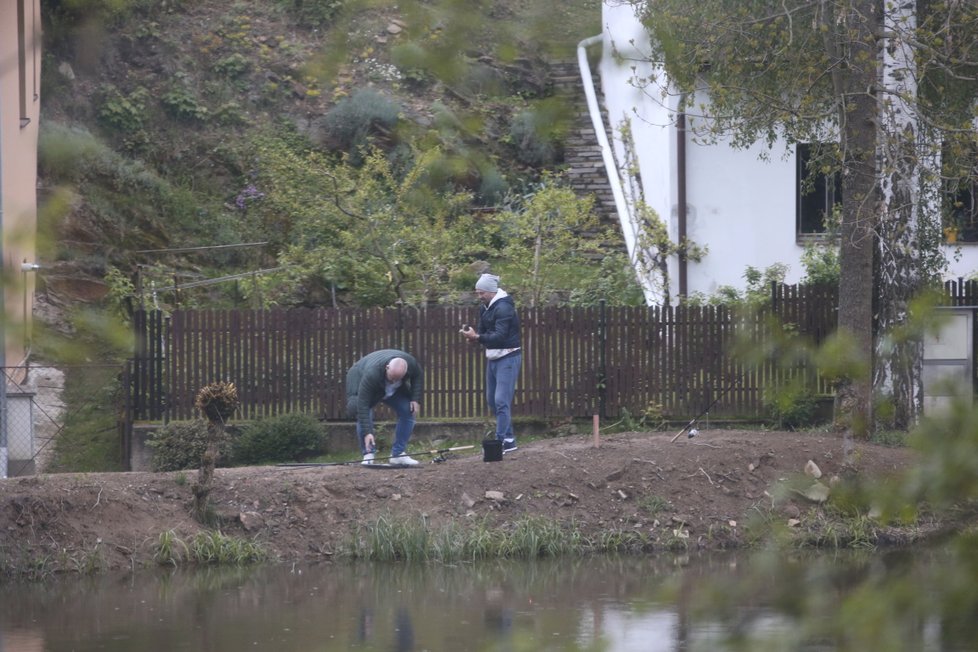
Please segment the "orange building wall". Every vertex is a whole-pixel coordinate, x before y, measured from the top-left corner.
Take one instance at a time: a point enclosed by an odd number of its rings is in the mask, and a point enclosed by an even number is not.
[[[0,0],[0,206],[2,213],[2,253],[5,319],[3,323],[5,365],[9,367],[23,363],[27,352],[26,341],[29,333],[35,273],[24,273],[21,268],[23,261],[34,262],[37,207],[37,150],[39,129],[41,56],[40,39],[41,30],[39,0]],[[18,19],[18,6],[23,8],[23,21]],[[22,32],[24,46],[19,37]]]

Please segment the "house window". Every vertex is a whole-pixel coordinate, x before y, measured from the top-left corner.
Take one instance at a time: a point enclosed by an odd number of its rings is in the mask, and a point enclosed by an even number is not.
[[[796,231],[799,236],[823,234],[827,232],[827,219],[832,213],[834,207],[842,203],[841,174],[837,172],[830,176],[819,171],[813,164],[814,157],[818,154],[817,145],[799,142],[796,146],[796,185],[797,193],[796,216]]]
[[[948,181],[943,197],[945,221],[944,233],[947,242],[978,242],[978,163],[971,168],[969,175]],[[972,160],[978,161],[978,152],[972,155]]]

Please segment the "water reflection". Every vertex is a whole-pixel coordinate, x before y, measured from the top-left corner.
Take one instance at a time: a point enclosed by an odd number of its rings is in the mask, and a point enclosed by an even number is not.
[[[280,567],[228,570],[175,571],[92,578],[67,578],[42,584],[5,584],[0,595],[0,652],[115,650],[256,650],[473,651],[510,652],[552,650],[629,651],[910,649],[917,650],[968,650],[976,632],[968,603],[952,602],[935,612],[934,605],[947,598],[936,591],[943,560],[903,553],[896,555],[723,555],[566,559],[531,562],[503,561],[453,566],[424,566],[397,564],[334,564],[300,568]],[[885,645],[866,647],[838,606],[855,600],[867,619],[877,619],[889,630]],[[874,604],[869,586],[891,591],[906,586],[932,594],[927,609],[903,604],[904,613],[878,613],[891,602]]]

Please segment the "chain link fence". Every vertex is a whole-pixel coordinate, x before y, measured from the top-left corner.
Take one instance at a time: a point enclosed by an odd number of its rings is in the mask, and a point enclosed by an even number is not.
[[[120,470],[118,400],[119,365],[79,365],[60,367],[39,365],[2,368],[6,391],[0,399],[3,417],[0,421],[0,477],[13,477],[63,471]]]

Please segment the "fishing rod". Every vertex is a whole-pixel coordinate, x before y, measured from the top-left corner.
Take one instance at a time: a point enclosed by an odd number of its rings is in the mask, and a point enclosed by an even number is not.
[[[743,379],[742,375],[736,382],[728,384],[728,386],[704,409],[686,424],[670,441],[670,443],[674,443],[682,434],[686,432],[701,418],[733,388],[739,385]],[[689,436],[691,438],[696,434],[692,432]]]
[[[278,467],[287,467],[291,468],[304,467],[322,467],[352,465],[363,465],[363,460],[353,460],[342,462],[324,462],[318,463],[314,462],[284,463],[277,464]],[[435,455],[442,456],[446,453],[475,448],[475,445],[465,445],[463,446],[457,446],[441,449],[437,449],[411,453],[411,455]],[[382,460],[389,460],[399,456],[392,455],[384,457],[376,457],[367,464],[373,464]],[[444,461],[443,457],[439,459],[432,460],[436,462]]]

